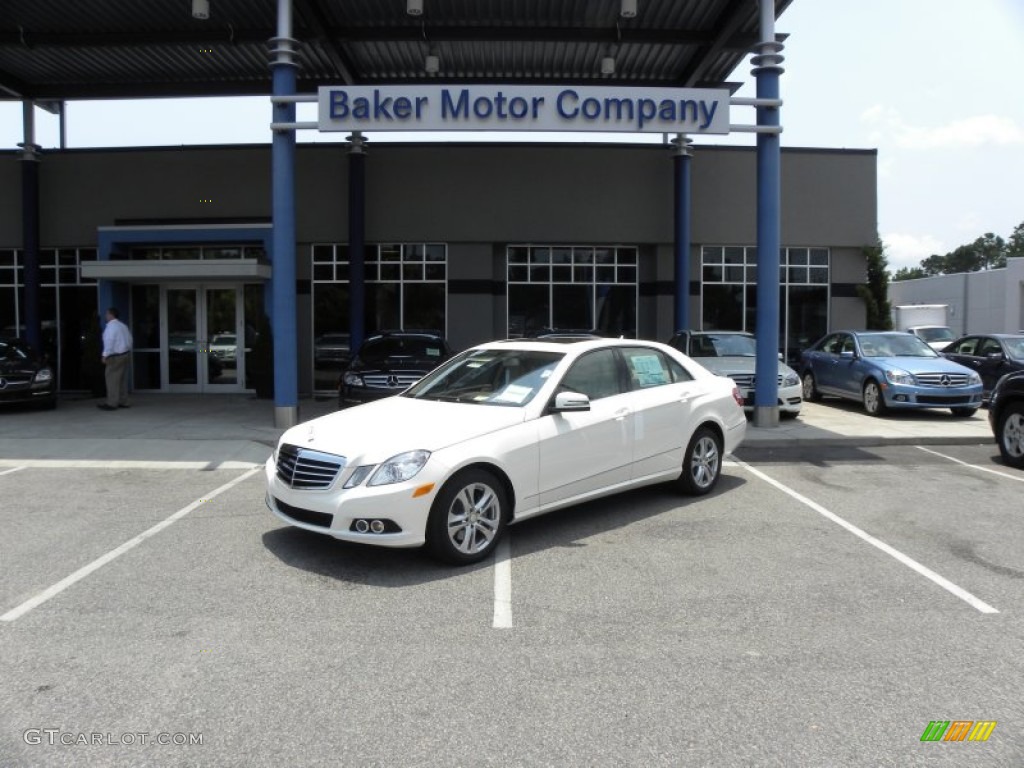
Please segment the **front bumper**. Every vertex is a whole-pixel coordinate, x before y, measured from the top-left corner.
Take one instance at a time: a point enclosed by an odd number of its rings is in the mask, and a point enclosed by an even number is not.
[[[925,387],[887,382],[881,387],[887,406],[894,409],[903,408],[917,409],[922,408],[981,408],[982,402],[983,388],[981,384],[965,387]]]
[[[778,395],[777,404],[781,412],[793,415],[799,414],[802,406],[802,384],[795,385],[778,388]],[[755,389],[750,389],[742,390],[744,398],[744,410],[748,413],[753,413],[755,405]]]
[[[290,525],[343,540],[389,547],[416,547],[424,544],[427,519],[441,479],[428,476],[429,465],[409,481],[383,486],[369,487],[365,483],[350,489],[341,488],[349,474],[345,472],[326,490],[297,490],[290,487],[277,476],[275,460],[272,456],[265,464],[266,504],[275,515]],[[356,520],[377,520],[388,521],[398,528],[398,532],[362,533],[352,529]],[[415,497],[414,491],[433,482],[434,489]]]

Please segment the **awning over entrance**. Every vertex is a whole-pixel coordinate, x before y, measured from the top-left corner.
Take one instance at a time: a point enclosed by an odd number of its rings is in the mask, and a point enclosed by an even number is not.
[[[200,260],[152,261],[128,261],[116,260],[81,262],[81,272],[83,277],[126,282],[153,282],[200,281],[205,283],[214,282],[248,282],[270,280],[271,266],[254,259],[205,259]]]

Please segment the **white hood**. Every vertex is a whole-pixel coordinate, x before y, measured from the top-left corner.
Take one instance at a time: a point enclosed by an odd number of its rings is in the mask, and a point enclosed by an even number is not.
[[[423,449],[433,452],[445,447],[523,422],[526,412],[525,408],[442,402],[396,396],[343,410],[297,425],[284,433],[281,442],[347,457],[351,461],[357,459],[362,463],[378,463],[402,452]]]

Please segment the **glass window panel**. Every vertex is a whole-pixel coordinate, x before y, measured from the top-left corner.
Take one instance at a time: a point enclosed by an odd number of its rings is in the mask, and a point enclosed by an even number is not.
[[[379,260],[382,262],[396,262],[401,260],[401,246],[396,244],[386,244],[384,245],[380,245],[378,250],[379,256]],[[369,252],[366,257],[369,258]]]
[[[174,248],[165,248],[161,250],[161,255],[164,260],[196,260],[200,259],[200,249],[197,247],[176,247]]]
[[[334,251],[334,258],[336,262],[349,262],[349,249],[348,245],[336,245]]]
[[[62,267],[59,271],[59,280],[62,285],[74,285],[77,281],[78,271],[78,267]]]
[[[758,262],[758,251],[756,247],[747,247],[745,250],[745,260],[748,265],[756,265]]]
[[[348,281],[350,278],[350,265],[347,263],[336,263],[335,268],[335,281]]]
[[[553,266],[551,269],[552,281],[558,283],[567,283],[572,281],[572,266]]]
[[[818,248],[810,249],[810,265],[828,266],[829,262],[829,253],[828,249]]]
[[[12,249],[0,249],[0,267],[13,267],[15,264],[15,251]]]
[[[531,282],[541,282],[546,283],[550,281],[550,267],[544,266],[530,266],[530,278]]]
[[[38,254],[38,264],[42,267],[49,267],[53,268],[56,263],[56,251],[53,249],[41,249]]]
[[[596,281],[600,283],[615,283],[615,270],[614,266],[600,266],[596,268]]]
[[[749,285],[744,288],[745,300],[746,303],[744,313],[745,325],[737,330],[744,330],[754,333],[756,332],[756,301],[757,287]],[[780,302],[780,306],[784,306],[784,302]]]
[[[374,262],[375,263],[364,263],[364,281],[377,281],[379,278],[379,268],[378,264]]]
[[[573,284],[575,285],[554,285],[552,291],[553,296],[552,305],[552,324],[555,329],[577,329],[588,330],[594,328],[593,317],[592,287],[588,285]]]
[[[597,264],[615,264],[615,254],[613,249],[607,248],[595,248],[595,260]]]
[[[442,262],[446,261],[446,247],[442,244],[427,244],[425,247],[425,259],[429,262]]]
[[[96,250],[92,248],[82,248],[78,249],[80,261],[92,260],[96,260]]]
[[[508,290],[508,336],[513,339],[551,326],[550,311],[550,290],[548,285],[509,285]]]
[[[622,283],[636,283],[636,266],[619,266],[617,273],[617,282]]]
[[[313,264],[313,279],[317,281],[334,281],[334,265],[330,263],[325,264]]]
[[[594,248],[574,248],[573,251],[574,262],[577,264],[592,264],[594,260]]]
[[[403,313],[404,319],[402,324],[405,328],[434,330],[442,334],[446,333],[445,299],[445,288],[444,284],[418,283],[404,285]]]
[[[629,264],[633,265],[637,264],[637,249],[633,248],[619,248],[617,251],[617,259],[619,264]]]
[[[426,263],[425,278],[427,280],[440,280],[442,281],[446,279],[446,265],[442,263],[441,264],[431,263]]]
[[[514,246],[508,248],[508,260],[510,264],[521,264],[528,263],[529,259],[529,249],[524,246]]]
[[[789,267],[789,283],[808,283],[808,271],[806,267]]]
[[[406,244],[403,249],[403,261],[418,261],[422,262],[424,259],[424,244]]]
[[[722,266],[713,266],[705,265],[703,268],[703,278],[704,282],[711,282],[715,283],[722,282],[724,277],[724,271]]]
[[[58,375],[61,388],[65,390],[93,390],[94,382],[100,392],[104,386],[102,381],[103,369],[100,361],[101,345],[98,321],[97,290],[93,287],[66,286],[61,288],[59,295],[60,311],[60,363]],[[0,304],[3,304],[3,292],[0,290]],[[0,328],[3,321],[0,314]]]
[[[719,285],[705,285],[703,289],[702,312],[702,327],[706,330],[743,330],[743,287],[736,285]]]
[[[546,247],[533,247],[531,250],[531,263],[536,264],[546,264],[550,263],[550,248]]]
[[[400,285],[396,283],[378,283],[366,286],[366,305],[365,326],[367,333],[391,329],[397,329],[401,327],[400,312]]]
[[[5,285],[0,288],[0,329],[7,332],[16,326],[15,306],[15,290],[13,286]]]
[[[409,263],[407,262],[402,265],[402,275],[404,280],[409,281],[422,281],[424,276],[424,268],[422,263]]]
[[[589,266],[574,266],[574,281],[578,283],[582,282],[591,283],[593,282],[593,267]]]
[[[813,284],[828,284],[828,269],[821,269],[809,268],[809,282]]]
[[[808,264],[808,250],[805,248],[790,248],[788,251],[788,264],[802,266]]]
[[[559,247],[551,249],[551,260],[553,264],[572,264],[572,248]]]
[[[741,247],[726,247],[724,250],[724,262],[727,264],[743,264],[745,260],[745,249]]]
[[[131,251],[129,257],[132,260],[161,260],[161,250],[158,248],[136,248]],[[115,256],[112,252],[111,259],[118,258],[123,258],[123,256]]]
[[[379,281],[400,281],[400,264],[382,263],[380,266],[380,270]]]
[[[636,285],[598,285],[596,289],[596,327],[599,333],[609,336],[617,336],[636,337],[636,324],[637,292]]]
[[[325,245],[319,244],[313,246],[312,253],[313,263],[319,263],[329,262],[333,261],[334,255],[334,251],[332,245]]]
[[[242,258],[242,248],[239,246],[232,246],[228,247],[219,247],[205,248],[203,251],[203,259],[238,259]]]
[[[335,283],[314,285],[313,290],[314,379],[314,388],[318,390],[337,390],[339,372],[344,366],[350,353],[347,346],[349,327],[349,285]]]
[[[757,269],[756,265],[752,266],[748,266],[745,268],[746,272],[746,282],[751,283],[755,283],[757,280]]]
[[[723,261],[723,247],[704,247],[702,251],[702,259],[704,264],[721,264]]]
[[[725,282],[744,282],[745,267],[739,266],[730,266],[725,268]]]
[[[132,357],[131,381],[134,390],[157,390],[161,388],[160,373],[160,357],[159,352],[149,351],[134,351]]]
[[[787,305],[787,335],[785,356],[788,361],[798,361],[801,351],[812,345],[828,331],[828,294],[827,287],[809,286],[790,287]]]
[[[524,266],[509,266],[508,271],[508,278],[509,282],[526,282],[529,278],[528,267]]]

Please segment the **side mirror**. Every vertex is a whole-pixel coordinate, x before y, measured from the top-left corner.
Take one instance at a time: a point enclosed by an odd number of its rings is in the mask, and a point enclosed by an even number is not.
[[[842,351],[839,356],[843,359],[852,359],[855,357],[855,353],[852,351]]]
[[[1002,352],[997,351],[995,352],[989,352],[986,357],[991,360],[1003,360],[1005,357]]]
[[[556,394],[552,410],[555,412],[565,412],[590,411],[590,402],[589,398],[586,394],[575,392],[567,392],[563,391]]]

